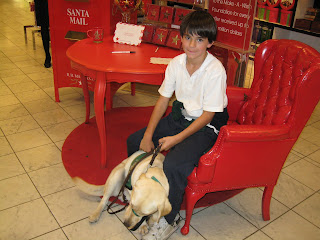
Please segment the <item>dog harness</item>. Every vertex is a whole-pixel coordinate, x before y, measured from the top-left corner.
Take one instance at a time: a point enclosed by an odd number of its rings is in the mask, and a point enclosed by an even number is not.
[[[132,162],[130,166],[129,171],[130,172],[135,165],[144,158],[147,153],[143,153],[139,155],[132,161]],[[131,174],[128,180],[125,185],[126,188],[130,190],[132,190],[131,178]]]

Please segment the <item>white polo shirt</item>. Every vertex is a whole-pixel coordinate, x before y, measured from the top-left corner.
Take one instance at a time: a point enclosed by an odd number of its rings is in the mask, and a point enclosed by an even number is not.
[[[221,62],[211,54],[208,52],[206,59],[204,61],[198,70],[197,70],[190,76],[186,67],[186,54],[184,53],[173,58],[167,67],[165,74],[165,78],[161,86],[158,91],[162,96],[170,98],[174,92],[178,101],[182,102],[186,110],[187,114],[193,118],[197,118],[201,116],[204,110],[210,112],[222,112],[228,103],[226,92],[226,72]]]

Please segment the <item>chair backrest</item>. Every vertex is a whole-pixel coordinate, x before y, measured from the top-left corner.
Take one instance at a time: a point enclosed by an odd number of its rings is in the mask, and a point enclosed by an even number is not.
[[[316,50],[305,44],[297,41],[281,39],[283,40],[270,40],[266,41],[260,45],[256,52],[254,63],[254,78],[248,99],[238,114],[237,121],[240,124],[269,125],[290,124],[293,126],[298,124],[301,131],[310,116],[320,97],[320,54]],[[298,123],[295,114],[302,108],[303,110],[303,106],[309,109],[303,111],[305,115]]]

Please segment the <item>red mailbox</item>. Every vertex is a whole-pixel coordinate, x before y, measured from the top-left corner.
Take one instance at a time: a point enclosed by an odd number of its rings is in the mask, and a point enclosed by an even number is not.
[[[113,1],[105,0],[48,0],[49,11],[52,58],[53,72],[54,76],[55,96],[56,101],[59,101],[59,93],[58,89],[64,87],[81,87],[80,80],[80,74],[71,68],[70,61],[66,56],[66,50],[77,41],[87,37],[87,31],[95,27],[103,27],[105,35],[113,34],[115,24],[121,20],[121,11],[114,5]],[[92,79],[88,79],[89,90],[94,90],[94,82]]]

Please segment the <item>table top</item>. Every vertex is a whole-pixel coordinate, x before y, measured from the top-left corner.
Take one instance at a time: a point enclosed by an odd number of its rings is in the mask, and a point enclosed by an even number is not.
[[[89,69],[109,73],[122,73],[153,74],[163,74],[167,66],[162,64],[150,64],[150,57],[168,58],[172,58],[182,53],[182,51],[167,47],[146,43],[142,43],[138,46],[133,46],[124,44],[114,43],[112,39],[114,36],[106,36],[102,43],[94,43],[92,39],[88,38],[77,42],[68,48],[66,53],[68,58],[72,61]],[[112,53],[112,51],[133,51],[136,53]]]

